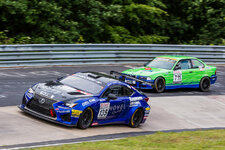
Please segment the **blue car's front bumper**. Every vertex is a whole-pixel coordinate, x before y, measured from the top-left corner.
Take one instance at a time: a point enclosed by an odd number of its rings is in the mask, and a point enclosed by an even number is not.
[[[58,121],[57,120],[56,118],[50,117],[47,116],[42,114],[29,109],[29,108],[23,106],[23,103],[22,105],[18,105],[18,108],[27,113],[34,116],[48,121],[59,124],[71,127],[75,127],[77,125],[75,124],[70,124]]]

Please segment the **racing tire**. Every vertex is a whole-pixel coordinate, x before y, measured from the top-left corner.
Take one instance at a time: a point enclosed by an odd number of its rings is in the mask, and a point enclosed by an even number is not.
[[[93,119],[93,110],[89,107],[87,108],[86,108],[80,116],[78,122],[77,127],[81,129],[85,129],[89,127],[92,123]]]
[[[130,120],[129,126],[133,128],[135,128],[139,126],[143,119],[144,114],[143,110],[139,109],[136,109],[136,110],[133,114]]]
[[[156,79],[154,83],[154,87],[153,90],[158,93],[160,93],[164,92],[165,88],[165,79],[161,77],[160,77],[156,78]]]
[[[200,82],[199,87],[202,92],[206,92],[209,91],[211,83],[210,84],[210,79],[207,77],[203,77]]]

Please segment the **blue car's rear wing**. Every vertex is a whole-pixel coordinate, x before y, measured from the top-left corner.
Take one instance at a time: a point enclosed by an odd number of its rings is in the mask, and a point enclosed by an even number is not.
[[[124,82],[125,77],[126,78],[134,80],[138,82],[143,83],[147,85],[153,86],[153,84],[146,81],[144,81],[140,79],[127,75],[116,71],[110,71],[110,75],[114,76],[115,78],[119,79],[119,80]]]

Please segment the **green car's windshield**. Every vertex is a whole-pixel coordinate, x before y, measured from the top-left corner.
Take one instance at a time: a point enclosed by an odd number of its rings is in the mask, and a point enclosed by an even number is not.
[[[177,61],[169,58],[163,58],[157,57],[159,58],[156,58],[150,62],[145,66],[155,68],[168,69],[168,70],[172,69],[172,68],[176,62]]]

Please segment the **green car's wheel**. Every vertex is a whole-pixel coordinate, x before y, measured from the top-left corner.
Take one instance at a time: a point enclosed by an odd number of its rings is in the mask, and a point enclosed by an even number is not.
[[[205,92],[209,91],[210,87],[210,83],[211,85],[210,80],[208,77],[203,77],[200,82],[200,85],[199,86],[201,91]]]
[[[164,78],[160,77],[156,78],[156,79],[154,83],[154,88],[153,88],[155,92],[160,93],[162,93],[165,89],[165,82]]]
[[[79,127],[77,128],[84,129],[88,128],[91,124],[93,120],[93,111],[89,106],[88,108],[84,110],[82,114],[80,115],[77,126]]]
[[[139,109],[137,109],[133,114],[130,120],[130,124],[129,125],[134,128],[138,127],[140,124],[142,120],[144,115],[143,110]]]

